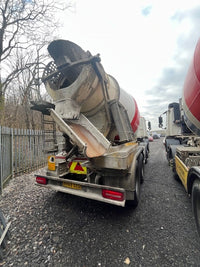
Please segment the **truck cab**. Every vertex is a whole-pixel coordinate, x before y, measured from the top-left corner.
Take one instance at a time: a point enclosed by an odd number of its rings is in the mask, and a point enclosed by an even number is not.
[[[169,104],[167,109],[164,113],[160,115],[158,119],[159,123],[159,127],[162,128],[163,126],[163,120],[164,122],[163,116],[165,116],[165,120],[166,124],[165,127],[166,135],[164,140],[164,144],[166,152],[166,155],[169,162],[169,164],[173,166],[174,162],[174,158],[177,145],[184,144],[187,142],[188,138],[191,134],[191,132],[187,126],[186,125],[183,118],[182,101],[183,100],[179,99],[179,103],[175,102]]]

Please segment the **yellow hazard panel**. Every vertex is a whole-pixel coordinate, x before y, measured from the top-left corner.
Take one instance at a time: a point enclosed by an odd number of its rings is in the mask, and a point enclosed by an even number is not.
[[[55,156],[48,156],[48,169],[52,171],[55,171],[56,167],[55,166]]]
[[[176,156],[175,157],[176,171],[185,188],[187,192],[187,183],[188,173],[188,169],[184,163]]]
[[[83,174],[87,174],[87,167],[83,166],[82,166],[80,162],[75,162],[75,161],[71,163],[70,170],[69,168],[70,173]]]

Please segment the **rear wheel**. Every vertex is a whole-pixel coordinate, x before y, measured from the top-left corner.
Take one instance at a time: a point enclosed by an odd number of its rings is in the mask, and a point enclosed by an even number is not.
[[[140,198],[141,181],[141,177],[140,172],[139,164],[138,160],[136,166],[135,181],[135,191],[133,192],[134,196],[134,199],[132,200],[127,200],[127,205],[129,206],[133,206],[131,207],[136,208],[138,206]]]
[[[192,206],[194,215],[197,228],[198,233],[200,237],[200,180],[198,179],[196,179],[193,184],[192,189]]]
[[[176,181],[180,182],[180,179],[176,171],[175,159],[171,159],[169,165],[170,163],[170,167],[171,167],[173,172],[173,176]]]
[[[136,207],[138,206],[140,198],[141,181],[140,172],[139,167],[136,172],[135,187],[134,195],[133,206]]]
[[[144,163],[147,164],[149,155],[149,144],[147,144],[145,148],[145,158]]]
[[[149,155],[148,156],[149,152],[147,148],[146,150],[146,154],[145,152],[146,156],[145,154],[145,159],[144,163],[147,164]]]
[[[143,156],[144,155],[140,154],[138,161],[139,170],[138,170],[140,178],[140,183],[143,183],[144,181],[144,163]]]
[[[180,179],[177,173],[176,172],[174,173],[173,174],[174,179],[178,182],[180,182]]]

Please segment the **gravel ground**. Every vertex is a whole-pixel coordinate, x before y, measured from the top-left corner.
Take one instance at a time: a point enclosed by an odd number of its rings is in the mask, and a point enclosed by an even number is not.
[[[145,169],[145,181],[142,187],[142,192],[140,204],[136,210],[129,208],[121,208],[98,202],[43,189],[34,185],[34,174],[25,174],[11,180],[0,199],[0,206],[4,214],[11,222],[10,232],[11,236],[4,251],[4,258],[0,265],[5,266],[61,266],[74,267],[123,266],[200,266],[200,239],[197,234],[191,207],[191,202],[180,183],[174,180],[172,172],[168,166],[163,145],[161,139],[150,143],[150,157]],[[37,172],[44,173],[44,168]]]

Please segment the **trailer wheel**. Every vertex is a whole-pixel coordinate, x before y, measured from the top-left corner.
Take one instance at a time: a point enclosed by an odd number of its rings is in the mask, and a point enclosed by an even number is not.
[[[139,162],[137,162],[136,166],[135,181],[135,190],[133,194],[134,194],[134,200],[127,200],[127,205],[132,207],[135,208],[138,206],[140,198],[140,194],[141,180],[141,175],[139,170],[140,170],[139,166]]]
[[[149,155],[148,156],[149,152],[148,148],[147,147],[145,155],[145,159],[144,163],[147,164]]]
[[[179,182],[180,182],[180,179],[176,171],[175,159],[173,158],[174,159],[170,159],[169,162],[169,166],[171,167],[173,174],[174,179]]]
[[[196,179],[193,184],[192,189],[192,207],[194,215],[197,228],[197,230],[200,237],[200,180],[198,179]]]
[[[138,170],[140,177],[140,183],[143,183],[144,181],[144,165],[143,156],[144,155],[140,154],[138,161],[139,170]]]
[[[175,172],[174,174],[173,172],[173,176],[176,181],[179,182],[181,181],[177,173]]]

